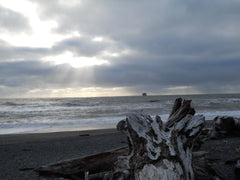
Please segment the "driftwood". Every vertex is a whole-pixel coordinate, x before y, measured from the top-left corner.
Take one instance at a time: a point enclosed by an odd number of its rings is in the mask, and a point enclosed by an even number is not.
[[[206,136],[203,138],[208,139],[219,139],[223,138],[228,137],[240,136],[240,118],[238,118],[230,116],[216,116],[213,121],[214,121],[213,128],[206,129],[202,131],[202,136],[204,131],[206,131],[207,132],[203,135]]]
[[[229,116],[218,116],[214,118],[215,132],[216,130],[217,134],[226,135],[240,135],[240,118],[237,118]]]
[[[40,167],[40,168],[35,169],[41,176],[50,177],[61,177],[78,180],[86,176],[90,177],[87,179],[99,179],[99,175],[102,178],[106,174],[112,169],[113,165],[117,160],[118,156],[126,154],[128,151],[127,147],[123,147],[121,148],[120,148],[105,152],[78,158],[67,160],[52,164]],[[88,172],[88,175],[85,173]]]
[[[114,180],[121,179],[125,180],[130,179],[134,180],[157,179],[169,180],[176,179],[192,180],[195,176],[195,171],[199,168],[194,168],[192,162],[193,158],[192,149],[199,134],[204,124],[205,119],[202,115],[194,116],[195,110],[190,106],[191,101],[184,101],[180,98],[176,99],[176,100],[167,122],[164,124],[158,115],[154,120],[148,115],[138,112],[127,116],[126,120],[120,121],[117,126],[117,129],[127,134],[129,143],[128,148],[124,148],[99,154],[61,162],[54,164],[41,167],[35,170],[41,175],[44,175],[48,177],[65,177],[71,179],[109,179]]]
[[[193,116],[194,112],[190,105],[191,101],[184,101],[180,98],[175,101],[173,109],[166,124],[163,124],[159,116],[153,119],[148,115],[142,114],[141,112],[127,116],[126,120],[120,122],[117,128],[126,133],[129,139],[129,155],[119,157],[115,165],[114,171],[111,179],[136,179],[134,180],[157,179],[169,180],[176,179],[184,179],[189,180],[194,179],[194,174],[192,164],[192,148],[195,140],[202,128],[205,120],[203,116]]]

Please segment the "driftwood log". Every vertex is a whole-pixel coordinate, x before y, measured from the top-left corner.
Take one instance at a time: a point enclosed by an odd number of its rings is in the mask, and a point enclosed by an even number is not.
[[[203,127],[205,119],[202,115],[194,116],[195,111],[190,105],[191,101],[184,101],[180,98],[176,100],[171,113],[166,124],[163,123],[158,115],[154,120],[153,118],[140,112],[135,114],[131,114],[127,116],[126,120],[119,122],[118,129],[126,133],[129,139],[129,155],[119,157],[115,165],[113,174],[111,179],[125,179],[144,180],[149,179],[153,180],[155,179],[170,180],[174,179],[176,180],[181,179],[190,180],[194,179],[194,174],[192,164],[192,149],[195,140]]]
[[[39,168],[35,169],[41,176],[50,177],[52,178],[57,177],[62,177],[75,180],[83,179],[87,179],[84,177],[88,176],[88,179],[103,179],[104,176],[109,176],[114,163],[117,161],[118,156],[122,155],[127,154],[128,150],[127,147],[124,147],[120,148],[105,152],[97,154],[82,157],[63,161],[56,163],[48,165],[42,166]]]
[[[129,143],[127,148],[123,148],[116,150],[99,154],[61,162],[54,164],[41,167],[35,170],[41,175],[44,175],[48,177],[63,177],[71,179],[102,179],[106,180],[108,179],[115,180],[119,179],[126,180],[148,180],[161,179],[166,180],[179,179],[190,180],[194,179],[195,175],[192,162],[193,158],[192,149],[196,140],[204,125],[205,118],[202,115],[194,116],[195,110],[191,106],[191,101],[182,101],[181,97],[176,100],[167,122],[164,124],[158,115],[154,120],[148,115],[138,112],[127,116],[126,120],[120,121],[117,126],[117,129],[127,134]]]

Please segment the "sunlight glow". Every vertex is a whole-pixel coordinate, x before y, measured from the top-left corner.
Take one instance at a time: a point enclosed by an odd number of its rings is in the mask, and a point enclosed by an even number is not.
[[[50,89],[52,88],[37,89],[33,89],[28,91],[24,96],[22,93],[20,97],[30,97],[28,96],[40,98],[43,97],[88,97],[113,96],[123,96],[134,95],[126,91],[127,90],[123,87],[104,88],[102,87],[85,87],[81,88],[77,87],[70,87],[66,88],[56,88]]]
[[[102,54],[104,56],[117,57],[119,57],[119,54],[118,53],[114,53],[107,51],[103,51]]]
[[[44,47],[48,48],[52,47],[55,43],[63,40],[64,39],[72,37],[79,37],[79,33],[75,31],[69,34],[70,35],[65,35],[55,34],[51,32],[51,30],[58,27],[58,23],[56,21],[50,20],[46,21],[42,21],[39,17],[37,13],[37,8],[36,4],[30,2],[25,0],[17,0],[19,1],[11,0],[0,0],[0,5],[13,11],[17,12],[21,14],[27,19],[28,19],[30,27],[31,27],[32,33],[28,34],[26,32],[22,32],[16,35],[8,34],[0,34],[0,39],[2,39],[10,44],[14,46],[35,47]]]
[[[195,92],[197,94],[201,94],[201,92],[195,88],[191,86],[173,86],[175,87],[170,87],[166,89],[166,93],[161,93],[167,95],[182,94],[192,94],[192,92]]]
[[[117,57],[121,56],[118,54],[120,53],[115,53],[107,51],[103,51],[102,54],[104,56]]]
[[[74,56],[72,52],[68,51],[64,53],[56,56],[48,56],[43,58],[42,60],[47,61],[53,62],[53,63],[57,65],[60,64],[65,64],[67,63],[71,65],[72,67],[77,68],[91,66],[101,65],[105,64],[105,65],[110,63],[108,61],[103,59],[99,59],[95,57],[78,57]]]
[[[167,89],[172,90],[185,90],[193,87],[189,86],[177,86],[175,87],[170,87]]]
[[[97,42],[102,42],[103,41],[103,37],[96,37],[91,40]]]
[[[136,53],[137,52],[132,51],[134,50],[129,49],[125,49],[121,51],[118,50],[118,52],[110,51],[111,50],[106,50],[102,51],[100,55],[103,57],[117,57],[129,55]]]

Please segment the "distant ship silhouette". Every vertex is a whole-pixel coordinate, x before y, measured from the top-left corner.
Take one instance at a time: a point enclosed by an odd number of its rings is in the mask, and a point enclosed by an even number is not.
[[[147,96],[147,93],[142,93],[142,96]]]

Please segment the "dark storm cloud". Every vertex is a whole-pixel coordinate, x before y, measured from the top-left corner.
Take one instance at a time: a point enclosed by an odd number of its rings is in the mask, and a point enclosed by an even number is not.
[[[38,48],[20,47],[14,47],[10,45],[5,42],[0,40],[0,62],[17,61],[22,61],[25,59],[33,59],[37,60],[44,56],[46,56],[50,54],[52,54],[50,50],[45,48]]]
[[[31,29],[28,23],[29,23],[27,19],[22,15],[21,14],[5,8],[0,5],[0,33],[4,32],[13,33],[17,33],[27,31],[30,33],[31,31]]]
[[[240,54],[239,50],[240,44],[240,2],[234,0],[190,1],[192,0],[174,1],[165,0],[161,1],[126,1],[114,1],[110,0],[100,1],[78,1],[82,3],[71,6],[72,1],[67,1],[69,6],[64,5],[59,1],[55,0],[49,1],[43,0],[38,2],[38,14],[42,20],[55,20],[59,26],[51,32],[65,35],[75,31],[79,32],[82,36],[65,39],[57,43],[51,48],[33,48],[13,47],[8,44],[0,42],[0,71],[1,85],[8,87],[12,86],[25,88],[38,87],[47,88],[84,87],[90,86],[107,87],[123,87],[132,92],[140,92],[145,90],[155,93],[167,93],[176,87],[191,87],[189,93],[199,93],[240,92],[240,74]],[[43,57],[57,55],[70,50],[75,56],[98,57],[110,61],[109,65],[80,68],[73,68],[67,64],[57,65],[40,61]],[[22,16],[11,15],[10,22],[19,22],[14,30],[11,25],[2,25],[10,31],[21,32],[26,26],[26,21]],[[103,52],[120,53],[119,57],[106,56]],[[96,37],[103,37],[103,42],[95,42],[91,40]],[[6,14],[0,12],[0,19],[6,19]],[[130,52],[121,54],[125,50]]]
[[[41,85],[42,83],[42,79],[51,74],[52,68],[45,64],[37,61],[32,61],[30,60],[28,61],[8,62],[0,64],[0,84],[4,86],[13,86],[17,88],[18,87],[24,86],[29,87],[33,85],[36,86],[37,84]]]
[[[234,59],[230,60],[228,59],[224,61],[206,62],[197,61],[187,62],[181,61],[172,63],[158,64],[132,64],[119,65],[114,67],[109,68],[107,67],[94,70],[98,77],[99,84],[103,84],[107,83],[109,86],[113,84],[116,86],[120,83],[124,86],[137,85],[143,84],[149,86],[156,84],[163,86],[183,86],[187,85],[192,86],[197,86],[199,85],[204,86],[205,83],[220,84],[230,84],[232,85],[240,83],[239,76],[240,78],[240,73],[237,69],[240,67],[240,63],[239,59]]]

